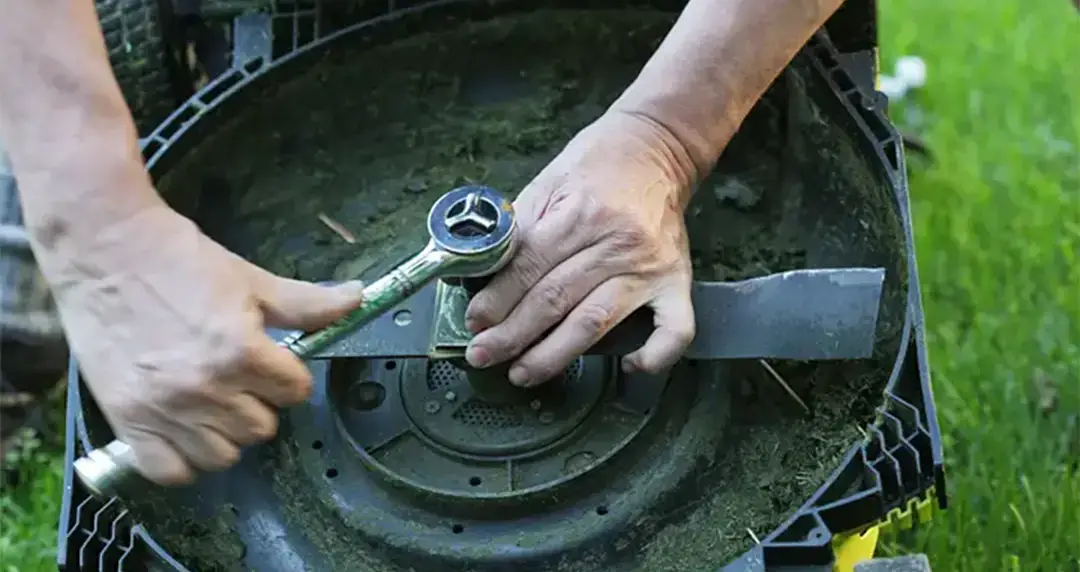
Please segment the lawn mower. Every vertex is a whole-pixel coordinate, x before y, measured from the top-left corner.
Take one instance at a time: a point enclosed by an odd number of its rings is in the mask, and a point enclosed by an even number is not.
[[[872,3],[851,2],[805,46],[754,108],[687,209],[699,334],[686,358],[666,376],[627,377],[612,364],[647,331],[648,320],[630,319],[548,385],[535,392],[509,391],[504,378],[470,370],[462,361],[462,309],[477,284],[456,274],[426,274],[359,327],[303,349],[318,383],[311,401],[283,412],[277,439],[246,451],[236,467],[181,488],[132,487],[93,495],[73,473],[77,458],[108,452],[114,437],[72,365],[68,391],[67,462],[58,561],[61,570],[353,570],[365,572],[492,572],[515,569],[541,572],[865,570],[881,533],[917,525],[946,503],[942,450],[930,383],[901,139],[885,114],[888,101],[874,90],[876,46],[846,29],[872,36]],[[126,5],[147,22],[156,14],[160,66],[120,79],[132,107],[156,77],[181,104],[144,132],[141,146],[149,169],[165,199],[227,248],[279,274],[317,282],[391,277],[427,245],[481,237],[499,226],[489,207],[512,196],[630,82],[669,28],[683,5],[660,0],[567,2],[442,0],[380,3],[343,1],[288,4]],[[202,85],[181,57],[193,37]],[[861,344],[826,338],[869,326]],[[284,345],[306,339],[290,332],[277,332]],[[201,25],[220,34],[190,34]]]

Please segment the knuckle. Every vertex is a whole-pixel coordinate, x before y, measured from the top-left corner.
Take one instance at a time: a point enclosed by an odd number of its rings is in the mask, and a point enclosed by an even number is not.
[[[538,281],[544,275],[547,262],[544,256],[540,251],[543,246],[540,239],[536,237],[535,232],[527,236],[526,240],[512,262],[510,268],[519,283],[524,286],[530,286]]]
[[[651,251],[651,242],[649,234],[645,228],[636,222],[628,222],[627,224],[623,224],[611,233],[610,239],[610,243],[614,250],[618,252],[625,252],[629,251],[637,253],[647,252]]]
[[[211,326],[206,336],[207,350],[207,365],[216,373],[231,373],[242,369],[251,362],[257,350],[257,346],[247,332],[233,324]]]
[[[277,432],[278,426],[278,418],[273,412],[266,409],[254,419],[251,425],[251,432],[252,436],[256,442],[265,442],[273,439]]]
[[[588,303],[579,306],[577,320],[579,326],[587,336],[592,337],[603,334],[610,328],[613,317],[613,314],[609,308],[598,304]]]
[[[194,476],[178,451],[156,434],[137,428],[133,430],[118,430],[117,437],[128,443],[132,448],[134,455],[136,468],[138,472],[154,483],[167,486],[187,484],[194,480]]]
[[[487,349],[493,363],[499,363],[516,356],[520,354],[523,346],[520,335],[515,335],[504,328],[500,328],[497,330],[489,330],[489,335],[485,337],[482,345]]]
[[[142,403],[141,399],[132,405],[139,408],[163,408],[169,411],[181,412],[214,404],[219,404],[222,400],[218,390],[218,386],[212,377],[205,375],[193,375],[167,380],[159,404],[153,404],[149,401]]]
[[[261,358],[262,350],[263,346],[260,339],[254,336],[249,336],[237,344],[232,365],[241,368],[245,367],[250,364],[255,363]]]
[[[570,309],[569,304],[569,295],[565,284],[558,281],[553,281],[544,284],[539,288],[537,294],[539,301],[544,309],[554,315],[559,316],[565,315]]]
[[[313,389],[313,381],[310,375],[302,378],[291,380],[286,383],[286,390],[283,405],[288,405],[297,404],[305,401],[311,396]]]
[[[611,223],[617,221],[620,217],[619,209],[611,205],[593,200],[581,205],[581,224],[602,228],[611,226]]]
[[[204,469],[210,471],[219,471],[227,469],[236,464],[239,460],[240,455],[239,450],[235,447],[226,447],[215,450],[213,454],[207,455]]]

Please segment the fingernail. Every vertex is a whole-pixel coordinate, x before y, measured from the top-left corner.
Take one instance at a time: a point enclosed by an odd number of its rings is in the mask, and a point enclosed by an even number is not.
[[[512,384],[518,386],[526,386],[530,382],[527,369],[520,365],[513,365],[508,373],[508,377]]]
[[[479,368],[485,367],[490,363],[491,359],[490,355],[486,349],[480,346],[472,345],[466,349],[465,356],[466,360],[471,366]]]
[[[465,313],[465,325],[468,330],[473,333],[477,333],[481,330],[487,327],[486,322],[481,312],[475,309],[474,303],[469,305]]]
[[[476,334],[483,330],[482,325],[480,321],[473,318],[468,318],[468,316],[465,320],[465,326],[467,330],[471,333]]]
[[[623,372],[627,374],[631,374],[637,372],[639,368],[634,361],[626,358],[621,360],[621,367]]]

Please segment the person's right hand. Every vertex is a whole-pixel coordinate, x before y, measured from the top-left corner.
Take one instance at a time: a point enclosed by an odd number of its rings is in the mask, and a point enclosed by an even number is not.
[[[210,471],[225,469],[237,461],[241,447],[273,438],[278,427],[276,408],[299,403],[309,395],[313,378],[304,363],[265,334],[264,326],[308,330],[321,328],[360,305],[362,285],[356,282],[329,287],[278,277],[238,257],[204,235],[194,223],[163,205],[144,209],[135,216],[96,235],[92,251],[84,258],[65,262],[50,280],[69,342],[85,380],[117,438],[133,447],[137,471],[158,484],[180,484],[192,481],[195,469]]]

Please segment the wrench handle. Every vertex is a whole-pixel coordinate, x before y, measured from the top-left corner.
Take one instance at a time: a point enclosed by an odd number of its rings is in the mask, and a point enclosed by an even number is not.
[[[460,258],[437,247],[431,242],[423,250],[364,289],[362,306],[326,328],[315,332],[299,336],[289,336],[278,343],[287,348],[303,359],[323,349],[344,336],[363,326],[405,300],[428,283],[437,278]],[[76,460],[73,465],[74,471],[80,480],[93,495],[100,497],[113,495],[139,474],[134,465],[134,455],[130,446],[118,440],[114,440],[105,446],[91,451]]]
[[[424,286],[441,275],[456,260],[456,256],[438,248],[431,242],[422,251],[363,289],[363,304],[340,320],[321,330],[292,339],[286,338],[284,345],[294,352],[297,356],[303,359],[314,354],[330,345],[342,337],[365,325],[407,299]]]

